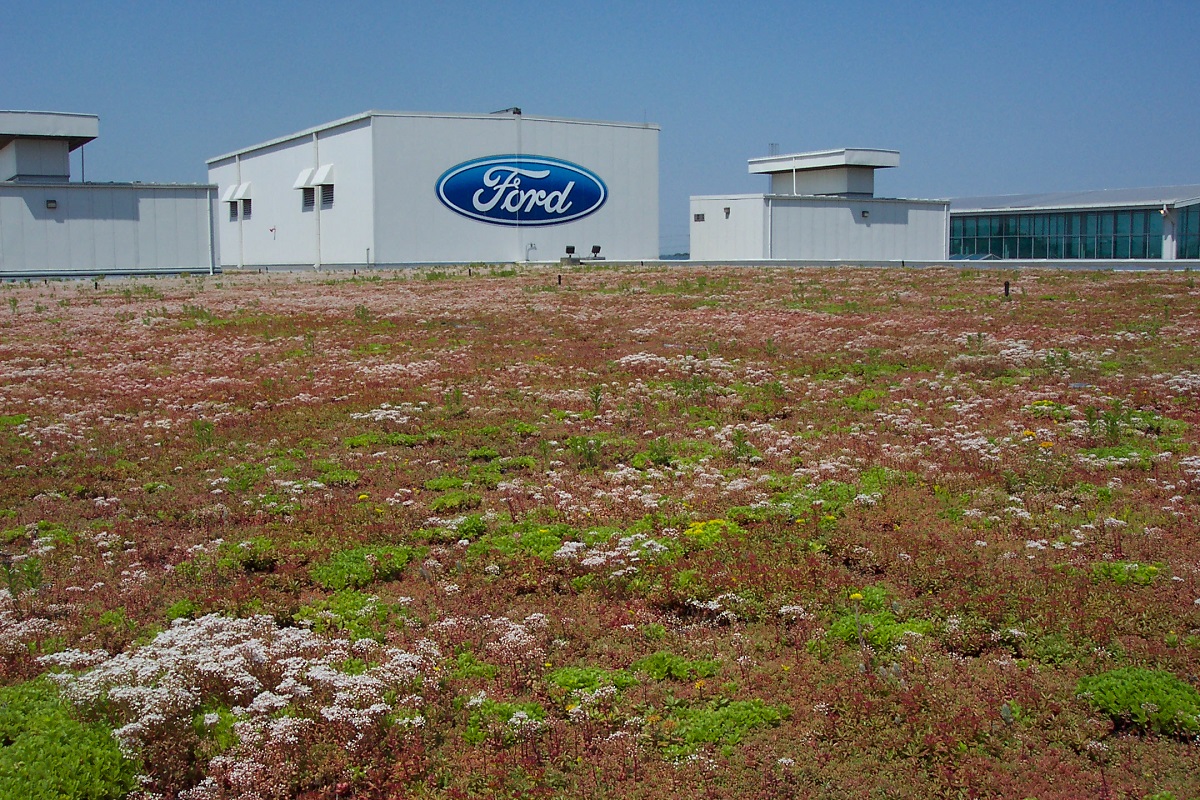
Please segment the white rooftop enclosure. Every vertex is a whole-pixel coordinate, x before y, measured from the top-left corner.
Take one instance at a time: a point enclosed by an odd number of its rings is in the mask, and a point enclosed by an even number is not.
[[[556,261],[569,245],[585,256],[596,246],[609,259],[637,260],[658,258],[658,125],[598,122],[527,116],[513,109],[494,114],[436,114],[369,111],[208,160],[210,180],[218,184],[221,203],[218,226],[223,266],[327,267],[452,262]]]
[[[57,182],[70,180],[69,153],[98,137],[98,117],[94,115],[50,112],[0,111],[0,181],[22,182],[27,181]]]
[[[749,160],[749,173],[754,174],[766,174],[771,176],[771,193],[782,195],[831,195],[872,197],[874,193],[874,169],[899,166],[899,152],[892,150],[862,149],[840,149],[755,158]]]
[[[948,201],[938,200],[905,200],[874,197],[874,170],[899,166],[899,152],[892,150],[854,148],[808,152],[755,158],[748,161],[749,173],[770,176],[770,191],[766,194],[702,196],[691,197],[691,259],[696,260],[928,261],[946,259],[948,235]]]
[[[86,114],[0,110],[0,278],[41,275],[148,273],[179,271],[211,271],[216,265],[211,220],[213,189],[207,185],[70,182],[70,153],[98,137],[98,116]]]

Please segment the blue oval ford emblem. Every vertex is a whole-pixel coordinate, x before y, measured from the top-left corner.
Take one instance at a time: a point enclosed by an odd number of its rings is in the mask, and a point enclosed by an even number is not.
[[[550,157],[527,155],[496,155],[471,160],[452,167],[439,177],[436,187],[438,196],[442,203],[457,213],[487,223],[510,226],[546,226],[577,220],[597,211],[607,200],[607,186],[597,175],[579,165]]]

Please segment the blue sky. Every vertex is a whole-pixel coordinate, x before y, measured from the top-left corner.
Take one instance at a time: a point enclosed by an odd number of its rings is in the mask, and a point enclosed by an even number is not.
[[[10,4],[5,15],[5,78],[0,84],[0,108],[99,113],[101,137],[86,149],[88,180],[204,181],[207,157],[369,109],[482,113],[516,105],[529,114],[659,123],[662,251],[686,250],[689,194],[764,191],[767,179],[747,174],[745,162],[777,142],[783,153],[842,146],[900,149],[901,167],[877,175],[877,194],[922,197],[1200,183],[1200,46],[1200,2],[837,2],[451,2],[233,3],[229,2],[63,3],[41,0]]]

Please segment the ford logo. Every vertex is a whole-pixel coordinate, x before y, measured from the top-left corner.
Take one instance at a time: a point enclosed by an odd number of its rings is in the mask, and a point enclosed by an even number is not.
[[[466,161],[451,168],[441,175],[436,184],[437,194],[442,203],[458,214],[487,223],[509,226],[541,226],[558,224],[580,219],[600,209],[607,199],[607,186],[597,175],[579,165],[550,157],[527,155],[496,155]]]

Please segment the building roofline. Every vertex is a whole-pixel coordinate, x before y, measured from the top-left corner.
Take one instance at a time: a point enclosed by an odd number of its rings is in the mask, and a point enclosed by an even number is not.
[[[60,112],[13,110],[0,110],[0,147],[18,139],[65,139],[68,143],[68,148],[72,151],[97,138],[99,134],[99,115],[71,112]]]
[[[894,150],[870,148],[841,148],[752,158],[748,160],[748,170],[750,174],[774,174],[844,167],[887,168],[899,166],[900,158],[899,151]]]
[[[204,189],[215,190],[219,188],[216,184],[200,183],[166,183],[144,182],[75,182],[61,181],[57,182],[47,181],[0,181],[0,189],[15,188],[38,188],[60,190],[75,190],[89,188],[101,188],[176,189],[180,188],[193,189]]]
[[[947,199],[911,198],[899,198],[881,197],[870,195],[842,195],[838,194],[822,195],[801,195],[766,193],[763,197],[775,200],[821,200],[826,201],[839,200],[848,203],[878,202],[913,203],[947,205],[951,202]]]
[[[1074,203],[998,206],[952,207],[953,212],[957,214],[992,214],[1052,211],[1063,211],[1075,209],[1092,210],[1131,208],[1160,208],[1164,205],[1172,206],[1179,205],[1173,200],[1160,200],[1158,201],[1137,201],[1110,203]]]
[[[1064,211],[1076,209],[1089,210],[1140,208],[1184,207],[1200,203],[1200,184],[1171,186],[1036,193],[965,197],[951,199],[952,212],[956,214],[1025,213]]]
[[[521,119],[537,121],[612,127],[620,127],[660,131],[660,125],[649,123],[636,123],[578,119],[531,115],[496,113],[451,113],[429,112],[406,112],[375,110],[370,110],[335,120],[207,159],[206,164],[210,166],[216,163],[288,142],[377,117],[492,120],[502,119],[517,120]]]
[[[847,204],[854,203],[893,203],[947,205],[951,202],[945,199],[890,198],[884,197],[866,196],[824,195],[801,195],[766,193],[752,193],[750,194],[701,195],[690,196],[688,200],[740,200],[751,199],[789,201],[840,201]]]

